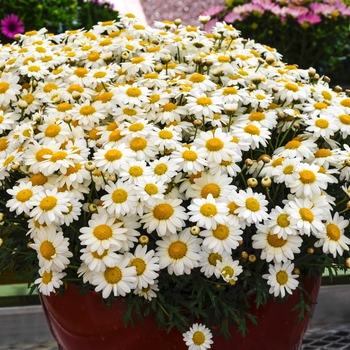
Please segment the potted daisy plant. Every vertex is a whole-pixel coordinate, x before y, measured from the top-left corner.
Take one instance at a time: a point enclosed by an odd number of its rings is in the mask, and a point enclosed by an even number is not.
[[[9,267],[38,291],[53,334],[63,349],[116,349],[166,348],[191,349],[298,349],[316,299],[322,273],[326,268],[330,274],[349,267],[350,149],[350,97],[341,87],[329,88],[329,78],[319,75],[313,68],[299,69],[296,65],[284,63],[276,50],[240,36],[240,32],[230,25],[219,22],[208,32],[199,27],[183,27],[181,20],[156,22],[153,27],[143,25],[131,14],[122,14],[120,21],[99,22],[90,29],[72,30],[49,36],[44,28],[17,36],[12,44],[0,46],[0,182],[1,186],[0,271]],[[210,19],[199,17],[203,25]]]

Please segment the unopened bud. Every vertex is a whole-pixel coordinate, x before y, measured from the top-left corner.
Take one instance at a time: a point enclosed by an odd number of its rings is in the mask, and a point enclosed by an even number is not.
[[[248,259],[249,255],[246,251],[242,251],[241,254],[241,258],[244,259]]]
[[[169,63],[171,60],[172,59],[170,55],[167,54],[165,55],[161,58],[162,63],[165,64]]]
[[[18,107],[21,109],[26,109],[28,107],[28,103],[24,100],[19,100],[18,103]]]
[[[149,243],[149,237],[145,235],[141,235],[139,238],[139,243],[143,245],[145,245]]]
[[[316,70],[314,68],[310,67],[308,71],[308,75],[311,77],[312,77],[316,74]]]
[[[350,201],[348,201],[346,205],[348,207],[346,208],[350,210]]]
[[[5,217],[5,214],[1,212],[0,213],[0,222],[3,222]]]
[[[249,262],[254,263],[257,259],[256,255],[252,254],[250,254],[248,258]]]
[[[324,76],[323,79],[323,80],[328,83],[332,80],[327,76]]]
[[[174,24],[177,26],[181,25],[182,24],[182,20],[179,18],[178,18],[174,20]]]
[[[128,52],[125,51],[121,53],[121,57],[124,61],[125,60],[129,59],[130,56]]]
[[[197,119],[193,121],[193,125],[196,127],[200,127],[202,125],[202,121]]]
[[[107,177],[109,178],[107,180],[112,182],[116,182],[117,180],[116,176],[115,175],[111,175]]]
[[[350,167],[350,158],[348,158],[344,161],[344,165],[348,167],[349,165]]]
[[[92,161],[87,161],[85,164],[85,169],[91,172],[95,170],[96,168],[96,166],[94,162]]]
[[[90,213],[94,213],[97,212],[97,208],[98,208],[96,204],[94,203],[89,203],[88,208],[88,209]]]
[[[307,253],[310,254],[314,254],[314,248],[310,247],[307,249]]]
[[[247,181],[247,185],[252,188],[256,187],[258,184],[258,180],[255,178],[249,178]]]
[[[293,273],[297,275],[300,275],[301,272],[299,268],[294,268]]]
[[[72,121],[72,117],[69,115],[65,115],[67,116],[64,116],[63,120],[65,123],[70,124]]]
[[[20,167],[20,163],[17,161],[13,162],[11,165],[11,169],[15,171],[19,169]]]
[[[272,181],[270,177],[264,177],[261,181],[261,185],[266,188],[266,187],[270,187],[272,183]]]
[[[350,269],[350,257],[346,258],[344,263],[346,268]]]
[[[194,236],[195,236],[199,235],[200,231],[200,228],[197,226],[192,226],[190,229],[190,233]]]
[[[249,167],[253,165],[254,163],[252,159],[248,158],[245,160],[245,165]]]
[[[235,281],[231,279],[230,281],[229,279],[229,285],[232,286],[236,285],[236,281]]]

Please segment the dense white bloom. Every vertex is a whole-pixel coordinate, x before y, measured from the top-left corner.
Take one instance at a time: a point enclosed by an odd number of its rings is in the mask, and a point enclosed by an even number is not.
[[[183,337],[184,341],[188,347],[189,350],[203,350],[210,349],[211,345],[214,342],[210,339],[212,338],[212,334],[211,331],[204,325],[202,324],[194,323],[187,332],[183,334]]]

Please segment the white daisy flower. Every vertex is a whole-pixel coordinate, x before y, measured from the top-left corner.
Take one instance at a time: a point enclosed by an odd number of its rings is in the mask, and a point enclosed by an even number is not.
[[[284,146],[279,147],[275,150],[274,155],[281,157],[290,158],[297,158],[295,157],[303,158],[307,158],[312,157],[314,153],[317,149],[316,138],[312,137],[306,139],[298,136],[285,144]]]
[[[229,210],[226,204],[227,203],[217,202],[211,193],[209,193],[206,198],[193,198],[190,205],[188,207],[189,212],[188,213],[190,221],[195,223],[197,226],[206,228],[208,230],[217,228],[218,224],[225,224],[227,219],[227,215]]]
[[[44,269],[40,269],[39,272],[40,277],[35,280],[34,284],[38,285],[38,291],[44,295],[50,296],[50,293],[55,293],[63,284],[62,278],[67,274],[63,272],[47,271]]]
[[[115,183],[109,181],[105,188],[104,188],[107,193],[101,197],[101,201],[103,201],[103,206],[109,214],[120,215],[132,214],[135,213],[138,200],[137,194],[133,184],[125,183],[121,180],[119,180]]]
[[[339,129],[339,125],[336,118],[332,115],[331,114],[327,115],[322,115],[322,117],[315,115],[311,115],[310,118],[309,118],[304,121],[307,126],[306,131],[313,135],[313,136],[318,138],[321,137],[327,139],[332,137]]]
[[[250,92],[246,100],[246,101],[250,103],[253,108],[257,108],[259,107],[265,109],[267,109],[272,102],[273,100],[273,96],[261,89],[257,89]]]
[[[118,86],[116,90],[116,98],[120,105],[125,105],[142,107],[143,104],[148,102],[148,97],[150,93],[149,89],[146,87],[142,86],[138,86],[137,83],[131,84],[133,85]]]
[[[146,231],[149,233],[156,231],[159,236],[163,236],[175,234],[180,231],[185,227],[185,222],[188,218],[185,208],[181,206],[182,200],[180,199],[164,199],[162,200],[158,200],[155,205],[151,206],[148,212],[142,216],[140,222],[144,224],[144,228],[148,230]]]
[[[100,272],[104,271],[108,267],[113,267],[117,259],[119,259],[119,255],[110,248],[104,250],[101,255],[96,251],[91,251],[90,246],[83,248],[79,251],[83,254],[79,257],[82,261],[88,268],[92,272]]]
[[[252,237],[253,242],[252,245],[254,249],[261,249],[261,259],[268,261],[266,262],[274,261],[274,263],[279,263],[294,259],[294,254],[300,253],[300,247],[303,241],[301,237],[297,235],[289,235],[285,238],[278,237],[278,235],[271,233],[271,230],[267,226],[260,224],[256,224],[257,232]]]
[[[344,219],[344,217],[340,216],[338,212],[335,212],[333,219],[330,214],[325,226],[325,230],[315,232],[314,234],[319,240],[315,243],[315,247],[322,247],[322,249],[325,254],[332,254],[335,259],[337,255],[342,256],[344,251],[349,251],[350,240],[345,234],[345,229],[349,224],[349,220]]]
[[[127,163],[122,165],[119,174],[119,178],[124,182],[132,183],[136,183],[145,176],[146,177],[151,175],[151,169],[144,160],[138,161],[140,160],[131,160],[131,161]]]
[[[179,166],[178,164],[178,160],[172,159],[168,156],[164,156],[156,159],[149,163],[152,173],[151,175],[155,177],[157,179],[159,179],[165,183],[167,183],[171,181],[178,173]]]
[[[257,223],[268,218],[267,208],[268,202],[263,194],[259,193],[254,193],[252,189],[248,188],[246,191],[240,190],[235,198],[235,202],[238,207],[235,211],[239,217],[243,218],[247,223],[249,227],[253,223]]]
[[[278,206],[274,207],[269,214],[269,218],[264,222],[270,230],[272,234],[276,234],[280,238],[287,239],[288,235],[297,235],[297,230],[291,226],[290,216],[286,209],[287,208],[282,208]]]
[[[196,323],[194,323],[187,332],[183,334],[183,337],[184,341],[188,347],[188,350],[204,350],[209,349],[211,348],[211,344],[213,344],[211,331],[204,325]]]
[[[174,234],[162,237],[162,240],[155,241],[157,245],[156,254],[159,258],[159,265],[161,269],[167,268],[167,272],[170,274],[174,274],[178,276],[185,274],[189,275],[194,268],[198,267],[200,257],[199,253],[200,249],[200,244],[202,240],[190,234],[189,227],[177,234]]]
[[[11,101],[16,101],[17,99],[16,95],[20,95],[21,85],[18,84],[19,79],[19,75],[8,73],[3,72],[1,75],[0,80],[0,105],[6,105],[10,104]]]
[[[154,250],[147,251],[147,245],[138,245],[135,250],[133,254],[129,252],[125,252],[124,256],[130,258],[129,266],[134,266],[136,269],[136,280],[137,278],[136,287],[139,289],[146,288],[150,285],[154,285],[156,278],[160,275],[158,274],[159,268],[159,258],[155,254]]]
[[[75,104],[71,112],[71,115],[74,121],[77,121],[79,125],[83,127],[86,130],[91,130],[94,126],[99,124],[101,120],[105,119],[107,115],[106,111],[103,104],[99,101],[92,102],[91,104],[89,100],[85,100],[82,104]]]
[[[329,179],[327,175],[320,172],[320,168],[318,165],[312,164],[299,163],[296,167],[297,178],[294,178],[294,181],[290,183],[286,183],[286,186],[290,188],[291,193],[292,193],[299,197],[302,196],[309,197],[311,198],[320,195],[321,190],[327,189]]]
[[[112,294],[115,297],[120,296],[124,296],[129,293],[133,290],[136,283],[136,270],[135,266],[129,266],[130,260],[131,259],[120,256],[120,257],[115,263],[112,267],[108,267],[103,271],[98,272],[94,272],[92,278],[92,284],[96,286],[94,291],[98,292],[102,291],[102,297],[106,299]]]
[[[287,261],[282,264],[279,263],[274,265],[269,264],[269,273],[263,275],[263,278],[267,279],[267,284],[270,286],[269,293],[274,295],[276,297],[280,295],[282,298],[287,294],[293,294],[293,290],[295,290],[300,282],[297,279],[299,275],[292,274],[294,269],[294,265],[291,261]]]
[[[158,281],[156,280],[154,284],[148,286],[140,289],[136,287],[134,291],[134,294],[138,295],[141,297],[145,298],[146,300],[151,301],[152,299],[157,297],[157,293],[159,290],[158,285]]]
[[[187,78],[188,80],[191,84],[193,89],[196,89],[201,92],[211,91],[216,89],[216,85],[211,79],[208,75],[204,75],[199,73],[193,73]]]
[[[235,227],[231,225],[225,224],[218,224],[215,229],[207,230],[202,230],[199,235],[204,238],[203,242],[203,246],[206,246],[214,252],[212,253],[217,253],[221,254],[225,251],[231,253],[233,249],[237,248],[239,246],[239,242],[242,238],[243,231],[239,227]]]
[[[123,223],[115,222],[115,217],[110,217],[105,210],[99,207],[98,212],[92,215],[91,219],[88,222],[89,227],[84,227],[80,228],[81,235],[79,237],[81,244],[88,246],[91,251],[96,252],[101,255],[106,251],[104,250],[111,248],[116,251],[122,247],[122,242],[127,240],[125,233],[128,229],[121,227]]]
[[[215,253],[210,249],[202,244],[201,246],[201,250],[199,253],[201,257],[201,259],[199,262],[199,267],[201,267],[200,272],[201,272],[208,278],[209,278],[214,275],[218,280],[220,277],[220,272],[218,268],[217,270],[217,262],[220,261],[220,262],[226,260],[230,258],[230,253],[226,252],[228,251],[224,251],[221,253]]]
[[[316,234],[317,232],[324,231],[325,227],[322,221],[324,218],[325,213],[324,208],[315,206],[314,202],[307,198],[299,198],[294,196],[289,198],[288,203],[285,208],[290,215],[290,220],[292,227],[299,231],[299,235],[306,235],[310,236],[311,233]]]
[[[34,206],[31,200],[33,196],[42,190],[42,186],[33,186],[31,182],[20,182],[18,186],[15,186],[11,189],[6,190],[13,198],[7,201],[6,204],[10,211],[15,211],[17,215],[24,213],[29,215],[30,211]]]
[[[158,200],[164,198],[164,194],[166,191],[167,187],[162,181],[158,180],[151,176],[144,176],[139,179],[135,185],[135,190],[139,199],[141,200],[141,202],[148,206],[154,206]]]
[[[56,187],[52,189],[46,189],[35,194],[32,199],[33,208],[30,213],[30,216],[36,220],[41,224],[45,223],[49,225],[53,223],[62,223],[62,218],[63,214],[69,211],[69,207],[70,197],[68,193],[64,192],[58,192]]]
[[[220,113],[223,108],[221,99],[215,96],[208,97],[206,94],[198,90],[193,90],[191,93],[192,96],[187,96],[187,102],[186,107],[188,108],[188,112],[193,115],[199,119],[207,116],[212,119],[214,118],[214,113]]]
[[[268,169],[261,175],[273,177],[275,183],[284,183],[288,186],[293,184],[299,177],[299,176],[296,170],[298,166],[302,160],[301,158],[294,158],[290,159],[288,158],[284,159],[279,157],[281,165],[275,162],[272,169]]]
[[[32,237],[35,243],[29,244],[31,248],[37,251],[38,258],[40,267],[48,272],[52,271],[57,272],[61,272],[67,267],[70,262],[69,258],[70,258],[74,255],[69,250],[69,242],[68,238],[65,238],[62,231],[58,231],[58,230],[55,226],[51,225],[46,229],[37,231]]]
[[[228,283],[233,284],[238,280],[238,276],[243,272],[243,268],[239,264],[238,260],[234,260],[233,261],[231,257],[229,259],[225,259],[222,261],[217,261],[217,263],[216,267],[220,273],[220,275],[224,280],[224,281]]]
[[[196,174],[203,171],[205,166],[209,165],[206,159],[205,159],[207,154],[204,149],[198,150],[196,146],[191,145],[190,147],[183,146],[177,150],[172,152],[171,157],[172,159],[176,159],[181,170],[190,174]]]

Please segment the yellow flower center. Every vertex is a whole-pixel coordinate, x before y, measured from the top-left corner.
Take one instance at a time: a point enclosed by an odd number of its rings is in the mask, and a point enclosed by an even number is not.
[[[105,249],[103,253],[102,254],[98,254],[98,252],[97,251],[93,252],[91,252],[91,254],[93,257],[93,258],[102,260],[104,257],[108,255],[108,249]]]
[[[227,87],[223,90],[223,94],[224,96],[231,95],[235,95],[239,92],[238,91],[236,88],[232,87]]]
[[[217,262],[218,261],[222,261],[222,256],[220,254],[216,253],[211,253],[208,255],[208,259],[207,259],[210,265],[215,266],[216,266]]]
[[[278,271],[280,272],[277,272],[276,277],[276,281],[281,285],[285,285],[288,281],[288,275],[286,271],[282,270]]]
[[[93,235],[99,240],[105,240],[110,238],[113,236],[113,232],[110,226],[105,224],[103,224],[96,226],[93,230]]]
[[[291,91],[295,92],[299,91],[299,89],[298,85],[297,85],[293,83],[286,83],[284,86],[286,89]]]
[[[29,105],[35,100],[35,97],[31,94],[27,94],[23,96],[22,99],[23,100]]]
[[[133,132],[137,132],[143,130],[144,128],[144,124],[140,123],[133,123],[135,124],[131,124],[129,127],[129,131]]]
[[[62,128],[58,125],[56,124],[52,124],[48,126],[45,131],[45,136],[48,137],[54,138],[55,137],[60,133],[61,129]]]
[[[323,129],[327,129],[329,125],[329,122],[325,119],[318,119],[317,121],[316,119],[315,125],[320,128]]]
[[[160,99],[160,95],[158,94],[153,94],[149,96],[149,102],[152,103],[158,102]]]
[[[67,153],[64,151],[58,151],[53,154],[52,155],[50,159],[51,162],[55,162],[65,159],[67,157]]]
[[[104,273],[104,277],[108,284],[116,284],[121,281],[122,277],[122,273],[121,269],[117,266],[111,268],[109,267],[107,267]]]
[[[235,213],[235,210],[239,208],[239,206],[233,201],[232,201],[228,203],[227,206],[229,210],[229,214],[233,215],[237,215]]]
[[[170,204],[166,203],[162,203],[157,205],[156,205],[153,210],[153,216],[158,220],[166,220],[170,218],[174,213],[174,209]]]
[[[216,206],[214,204],[208,203],[204,203],[200,208],[200,212],[203,216],[208,217],[212,217],[216,215],[217,215],[218,211]]]
[[[301,170],[299,173],[300,177],[300,181],[304,184],[310,184],[315,182],[316,181],[316,177],[315,173],[310,170]]]
[[[59,89],[57,88],[59,87],[55,84],[53,83],[49,83],[47,84],[43,87],[43,91],[47,93],[51,92],[51,91]]]
[[[57,204],[57,198],[53,196],[46,196],[46,197],[42,199],[39,205],[40,209],[44,211],[49,211],[53,209]]]
[[[249,134],[252,135],[260,135],[260,130],[257,126],[253,125],[248,125],[244,127],[244,131]]]
[[[321,93],[322,96],[327,100],[332,100],[332,95],[329,91],[323,90]]]
[[[30,72],[39,72],[40,70],[40,66],[34,65],[30,66],[28,68],[29,73]]]
[[[135,87],[131,87],[126,90],[126,92],[127,96],[132,97],[138,97],[142,95],[142,92],[139,88]]]
[[[148,73],[144,75],[144,78],[147,79],[158,79],[159,75],[157,73],[153,72],[152,73]]]
[[[338,226],[332,223],[331,223],[326,226],[326,232],[329,239],[333,241],[337,241],[339,240],[341,236],[341,232]]]
[[[193,162],[197,160],[198,156],[196,152],[191,150],[186,150],[182,152],[182,158],[186,161],[188,161]]]
[[[284,238],[279,238],[277,234],[270,234],[270,232],[267,236],[267,240],[269,244],[273,247],[278,248],[284,246],[287,241],[288,240],[282,239]]]
[[[137,277],[143,274],[146,269],[146,264],[144,260],[140,258],[135,258],[130,262],[130,266],[135,266],[136,270]]]
[[[103,71],[98,71],[94,73],[93,76],[94,78],[98,79],[103,78],[105,77],[107,73]]]
[[[206,147],[209,151],[214,152],[216,152],[220,150],[224,147],[224,145],[223,141],[218,138],[214,137],[206,141]]]
[[[168,170],[168,166],[164,163],[160,163],[155,166],[154,171],[155,174],[161,176],[159,175],[164,175]]]
[[[114,190],[111,197],[113,202],[116,203],[123,203],[127,200],[128,196],[128,192],[123,189],[118,189]]]
[[[6,166],[12,163],[15,158],[15,156],[13,155],[11,155],[4,161],[3,166],[7,167]]]
[[[38,174],[33,174],[30,179],[31,183],[35,186],[41,186],[47,183],[48,179],[47,176],[44,175],[40,173],[36,173]]]
[[[186,244],[184,242],[180,241],[176,241],[171,243],[168,249],[168,253],[170,258],[173,259],[181,259],[186,255],[188,248]]]
[[[9,89],[10,85],[6,82],[0,82],[0,94],[2,94],[7,93],[5,92]]]
[[[292,174],[294,169],[294,166],[293,165],[289,165],[287,166],[283,169],[283,173],[286,175]]]
[[[143,175],[143,168],[139,166],[131,166],[129,169],[129,174],[133,177],[138,177]]]
[[[106,91],[108,92],[104,92],[99,95],[99,96],[95,99],[101,101],[102,103],[106,103],[112,100],[113,94],[112,92]]]
[[[169,140],[173,138],[173,133],[169,130],[161,130],[158,134],[161,139]]]
[[[52,271],[48,272],[45,270],[42,275],[42,283],[48,285],[52,280],[53,276]]]
[[[216,229],[213,229],[213,236],[219,240],[224,240],[228,238],[230,233],[229,229],[227,225],[218,224]]]
[[[135,151],[135,152],[144,150],[147,146],[147,142],[146,139],[139,137],[135,137],[137,138],[133,138],[130,142],[130,146],[131,150]]]
[[[288,227],[290,225],[289,216],[288,214],[282,213],[284,214],[279,214],[279,215],[276,220],[278,225],[283,228]]]
[[[94,107],[90,105],[85,105],[87,106],[82,106],[80,109],[80,114],[86,117],[87,116],[89,116],[96,112],[96,111],[95,107]]]
[[[295,139],[290,141],[283,147],[286,149],[297,149],[301,146],[301,142],[298,140]]]
[[[111,142],[115,142],[120,140],[124,137],[121,134],[121,130],[117,129],[117,130],[112,131],[109,136],[108,139]]]
[[[177,105],[171,102],[170,102],[166,104],[165,104],[162,109],[163,109],[163,112],[171,112],[177,109]]]
[[[217,57],[218,62],[225,63],[231,62],[230,61],[230,57],[221,55],[222,56]]]
[[[313,104],[314,108],[319,110],[326,109],[328,106],[329,105],[323,102],[317,102]]]
[[[272,166],[275,167],[281,165],[285,158],[281,157],[278,158],[272,161]]]
[[[212,100],[208,97],[199,97],[197,100],[197,104],[203,106],[207,106],[212,104]]]
[[[226,278],[232,278],[234,275],[234,270],[233,268],[229,266],[225,266],[221,271],[221,275],[225,277]]]
[[[78,67],[80,68],[75,69],[74,74],[75,75],[81,78],[85,77],[86,73],[87,75],[89,71],[87,71],[89,70],[83,67]]]
[[[43,161],[45,160],[44,156],[47,155],[52,155],[53,153],[51,149],[45,148],[43,148],[38,151],[37,151],[36,155],[36,159],[38,162]]]
[[[198,331],[194,332],[194,333],[192,337],[193,343],[198,346],[202,345],[202,343],[203,345],[205,341],[205,337],[204,335],[201,331]]]
[[[344,107],[345,107],[349,108],[350,106],[350,99],[348,98],[344,99],[339,103]]]
[[[306,208],[301,208],[299,211],[299,213],[301,217],[302,220],[305,221],[310,222],[310,223],[314,221],[314,215],[310,209]]]
[[[16,199],[20,202],[25,202],[29,200],[32,196],[33,195],[33,191],[30,189],[21,189],[16,195]]]
[[[98,52],[91,52],[87,57],[89,61],[94,62],[96,62],[100,57],[100,53]]]
[[[1,139],[0,140],[0,151],[3,151],[7,149],[8,147],[9,141],[7,139],[3,138]]]
[[[210,183],[203,186],[203,187],[201,191],[201,197],[204,198],[208,198],[206,197],[211,193],[214,198],[218,198],[220,194],[221,190],[220,186],[219,186],[215,183]]]
[[[122,152],[116,149],[108,149],[104,156],[107,161],[112,162],[116,160],[119,160],[122,156]]]
[[[64,103],[58,104],[56,108],[58,112],[65,112],[72,109],[73,107],[70,103],[66,102],[62,102]]]
[[[131,108],[124,108],[123,111],[123,113],[129,116],[133,116],[137,115],[137,111],[135,109]]]
[[[67,169],[66,174],[66,176],[70,176],[68,175],[73,174],[79,172],[80,169],[81,171],[82,166],[83,165],[79,163],[75,163],[73,166],[69,166]]]
[[[245,204],[247,209],[253,212],[259,211],[260,209],[260,204],[258,200],[254,198],[251,197],[246,199]]]
[[[325,158],[332,155],[332,153],[329,149],[325,149],[324,148],[317,150],[315,153],[315,157],[318,158]]]
[[[111,39],[107,38],[107,39],[102,40],[99,42],[99,46],[103,46],[102,47],[111,45],[113,43]]]
[[[350,125],[350,116],[346,114],[343,114],[338,117],[338,118],[341,123],[345,125]]]
[[[262,100],[266,99],[266,96],[261,94],[256,94],[255,96],[258,100]]]
[[[158,193],[159,191],[158,192],[158,187],[156,185],[152,184],[146,184],[144,188],[145,192],[150,195],[154,195]]]
[[[255,112],[251,113],[248,119],[251,121],[259,121],[257,122],[264,120],[265,118],[265,114],[260,112]]]
[[[133,64],[137,64],[141,63],[145,61],[145,58],[143,57],[135,57],[131,59],[131,63]]]
[[[193,73],[189,80],[194,83],[197,83],[202,82],[206,80],[205,76],[202,76],[204,75],[198,73],[194,73],[194,75]]]
[[[52,243],[48,241],[45,241],[41,243],[40,248],[40,252],[44,259],[49,260],[51,260],[54,255],[56,254],[56,250]]]

